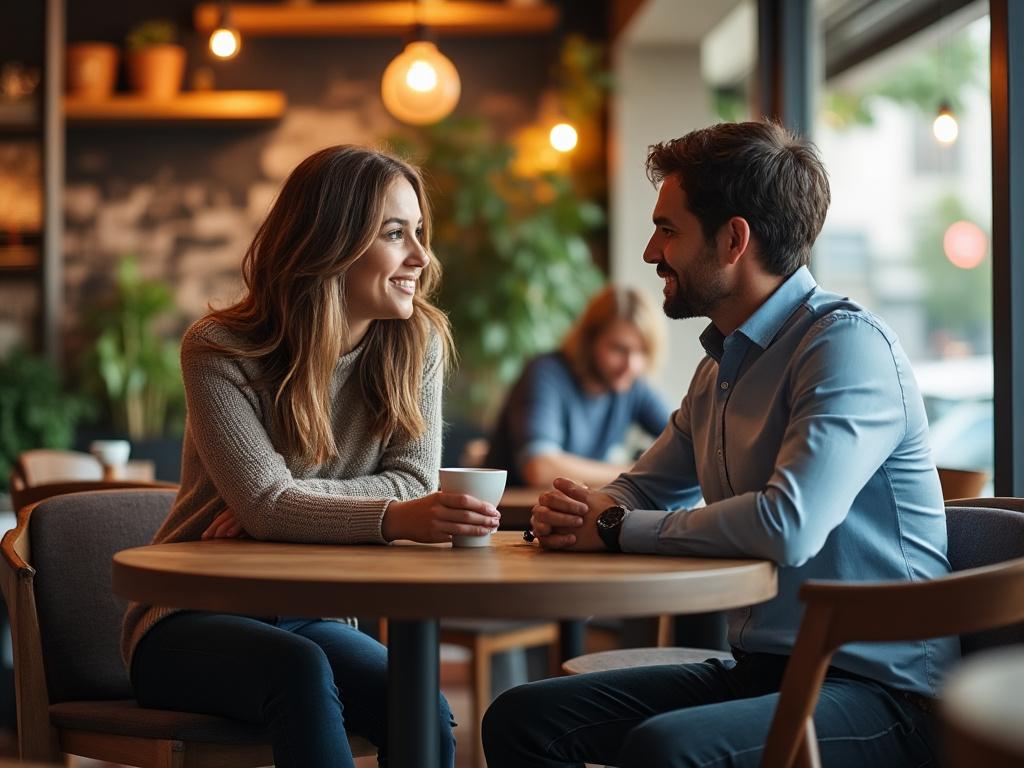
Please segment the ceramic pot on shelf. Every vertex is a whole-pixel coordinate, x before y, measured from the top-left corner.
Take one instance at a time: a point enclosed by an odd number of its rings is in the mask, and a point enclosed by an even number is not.
[[[158,99],[171,99],[180,92],[185,68],[185,48],[175,44],[156,44],[127,52],[127,68],[129,84],[134,91],[144,97]]]
[[[81,42],[68,45],[66,53],[67,72],[66,77],[66,90],[69,95],[92,100],[100,100],[108,98],[113,94],[117,78],[118,50],[114,44],[102,42]]]

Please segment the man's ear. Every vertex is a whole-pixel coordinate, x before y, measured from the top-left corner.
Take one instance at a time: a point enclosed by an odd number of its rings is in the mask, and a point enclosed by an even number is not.
[[[751,242],[751,232],[749,224],[744,217],[734,216],[727,220],[719,229],[718,236],[719,253],[724,257],[726,264],[733,265],[747,252]]]

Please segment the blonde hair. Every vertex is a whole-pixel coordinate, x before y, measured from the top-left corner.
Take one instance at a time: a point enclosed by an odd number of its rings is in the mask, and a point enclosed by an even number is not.
[[[648,299],[636,289],[609,285],[591,299],[583,313],[564,338],[560,348],[575,375],[580,379],[597,377],[592,354],[594,343],[601,334],[617,321],[624,321],[636,328],[642,339],[653,368],[660,360],[664,344],[664,321]]]
[[[313,466],[338,455],[332,428],[331,378],[349,331],[344,295],[347,272],[372,244],[383,221],[385,196],[396,181],[404,177],[415,190],[423,217],[422,244],[429,254],[430,219],[428,202],[418,170],[397,158],[363,147],[340,145],[317,151],[293,170],[247,251],[241,265],[247,294],[233,306],[211,313],[210,317],[244,341],[236,347],[209,345],[226,354],[260,360],[265,374],[257,384],[273,392],[272,422],[280,450]],[[440,280],[440,265],[432,255],[420,278],[411,318],[374,321],[362,342],[363,349],[355,373],[370,416],[372,433],[385,439],[398,432],[417,438],[427,428],[419,406],[424,359],[433,335],[440,341],[444,366],[451,356],[452,340],[446,315],[429,302]]]

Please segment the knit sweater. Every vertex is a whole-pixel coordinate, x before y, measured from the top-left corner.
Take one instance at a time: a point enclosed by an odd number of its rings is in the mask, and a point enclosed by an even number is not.
[[[258,360],[225,356],[202,346],[201,339],[234,346],[238,340],[218,323],[204,317],[189,328],[182,341],[181,364],[186,396],[187,414],[183,445],[181,486],[171,511],[154,538],[153,544],[197,540],[220,512],[231,508],[247,534],[255,539],[307,543],[385,543],[380,528],[389,501],[417,498],[436,490],[441,451],[441,394],[443,374],[439,339],[433,338],[425,356],[420,405],[427,426],[421,437],[395,436],[388,440],[370,434],[371,412],[361,396],[355,371],[362,351],[361,346],[340,358],[333,373],[330,391],[337,456],[318,466],[305,466],[298,457],[283,454],[272,425],[272,393],[254,386],[262,371]],[[122,630],[122,655],[129,668],[133,651],[142,637],[156,623],[179,609],[131,603],[127,609]]]

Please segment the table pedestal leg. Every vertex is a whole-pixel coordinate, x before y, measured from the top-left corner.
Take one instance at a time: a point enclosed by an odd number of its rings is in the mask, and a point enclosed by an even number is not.
[[[439,763],[439,629],[437,620],[389,620],[388,627],[389,662],[388,667],[388,743],[389,765],[399,768],[440,768]]]
[[[559,622],[560,632],[560,657],[563,662],[584,654],[585,650],[585,640],[586,624],[584,620],[563,620]]]

